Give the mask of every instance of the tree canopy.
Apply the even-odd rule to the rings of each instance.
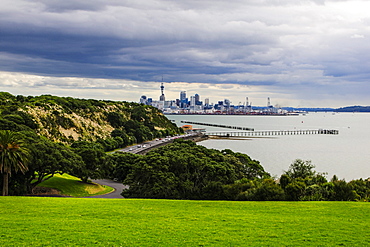
[[[129,161],[116,165],[116,169],[121,169],[128,173],[123,182],[130,187],[122,193],[126,197],[157,198],[186,199],[221,199],[225,198],[223,186],[232,183],[237,180],[245,178],[260,178],[269,176],[257,162],[250,159],[247,155],[235,154],[229,150],[225,151],[219,151],[205,148],[190,141],[177,140],[175,143],[153,150],[140,158],[133,158]]]

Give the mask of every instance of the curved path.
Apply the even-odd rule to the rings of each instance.
[[[114,199],[112,198],[118,199],[116,198],[123,199],[121,193],[123,189],[129,187],[126,185],[121,184],[123,183],[116,182],[112,180],[107,179],[104,179],[100,180],[92,180],[92,182],[103,185],[106,185],[114,188],[114,191],[108,194],[93,196],[85,197],[88,198],[107,198]]]

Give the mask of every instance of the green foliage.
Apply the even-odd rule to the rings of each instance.
[[[358,200],[361,198],[360,197],[354,189],[353,183],[347,183],[343,180],[333,181],[334,187],[334,192],[331,196],[330,199],[336,201],[351,201]]]
[[[97,143],[88,142],[84,141],[80,141],[72,144],[73,151],[77,154],[82,157],[83,163],[82,165],[74,167],[71,172],[71,174],[79,178],[85,183],[90,178],[95,179],[104,178],[108,174],[111,169],[111,165],[109,157],[105,152],[102,146]]]
[[[233,184],[224,186],[224,188],[226,195],[226,199],[232,200],[247,201],[280,201],[285,199],[285,195],[284,191],[273,179],[269,178],[263,179],[252,179],[254,180],[246,179],[242,179],[237,181]]]
[[[316,167],[309,161],[310,160],[304,161],[300,159],[296,159],[290,166],[288,171],[285,172],[286,175],[293,179],[310,177],[314,175],[316,171],[312,170]]]
[[[241,153],[235,153],[228,149],[222,151],[222,153],[230,155],[235,157],[242,163],[241,170],[240,172],[247,175],[247,178],[250,179],[261,178],[259,179],[265,178],[269,178],[270,174],[265,171],[264,170],[264,169],[257,160],[252,160],[248,155]]]
[[[3,196],[7,196],[9,193],[9,176],[11,176],[12,172],[21,172],[24,174],[28,169],[29,150],[24,144],[23,140],[17,133],[6,130],[0,130],[0,171],[3,175],[2,185],[3,183],[2,194]]]
[[[354,180],[348,183],[343,180],[339,180],[335,174],[329,183],[324,175],[313,170],[314,166],[310,161],[303,161],[298,159],[291,165],[289,170],[280,177],[280,186],[285,192],[287,200],[299,201],[326,201],[330,200],[335,201],[368,201],[370,198],[370,183],[369,179],[365,180],[360,179],[358,180]]]
[[[16,131],[34,131],[38,134],[46,137],[51,140],[68,144],[72,144],[75,140],[92,141],[109,138],[113,128],[124,131],[125,135],[122,139],[113,149],[124,145],[128,145],[134,142],[141,142],[155,138],[170,135],[178,134],[183,131],[172,123],[161,113],[156,108],[135,103],[106,101],[102,101],[89,99],[79,99],[68,97],[60,97],[49,95],[43,95],[34,97],[30,96],[26,97],[21,95],[15,96],[8,93],[0,92],[1,97],[0,104],[0,129]],[[107,148],[112,145],[108,143]]]
[[[134,139],[135,140],[137,139],[133,137],[128,135],[126,132],[120,129],[116,129],[112,131],[111,136],[112,137],[116,140],[117,140],[119,146],[117,147],[125,147],[134,143]]]
[[[359,179],[357,180],[353,180],[348,183],[351,188],[356,192],[357,196],[356,196],[358,200],[365,201],[369,201],[370,199],[370,183],[369,179],[363,180],[364,179]]]
[[[73,120],[68,117],[63,116],[59,114],[56,114],[55,117],[55,121],[57,125],[59,125],[65,129],[69,129],[75,127],[76,127],[74,122],[73,121]]]
[[[300,200],[301,197],[304,196],[306,186],[303,182],[299,181],[293,181],[286,186],[285,189],[287,195],[287,199],[289,200],[296,201]]]
[[[109,175],[110,178],[115,179],[122,182],[123,181],[127,178],[127,176],[131,171],[134,165],[140,162],[140,160],[144,158],[145,156],[133,154],[134,153],[116,152],[112,154],[111,153],[110,158],[112,166],[112,171]]]
[[[182,131],[174,125],[162,114],[155,108],[134,103],[78,99],[67,97],[60,97],[49,95],[43,95],[35,97],[18,95],[14,96],[8,93],[0,92],[0,129],[22,133],[27,140],[31,154],[29,170],[24,174],[16,174],[9,180],[10,194],[15,195],[30,193],[34,187],[57,174],[68,172],[75,174],[85,181],[90,177],[94,178],[109,177],[112,172],[112,164],[105,152],[130,145],[134,143],[149,140],[172,133],[176,134]],[[73,149],[57,143],[72,144]],[[8,178],[1,178],[0,180],[6,182]],[[39,136],[46,136],[47,140]]]
[[[236,180],[250,177],[257,173],[256,179],[261,173],[264,177],[268,175],[260,165],[259,172],[255,166],[255,162],[251,161],[249,157],[239,154],[235,154],[230,151],[226,152],[221,152],[196,145],[194,142],[178,140],[171,144],[151,151],[141,158],[133,158],[123,164],[129,173],[123,183],[130,187],[122,193],[124,197],[157,198],[192,199],[226,199],[223,186],[228,184],[232,184]],[[120,165],[116,165],[116,169],[120,167]]]
[[[125,121],[124,120],[123,115],[117,112],[109,112],[107,116],[107,118],[109,122],[109,123],[113,126],[111,127],[118,128],[122,127]]]
[[[12,195],[19,195],[32,193],[33,188],[44,181],[59,173],[59,174],[71,172],[75,167],[79,167],[84,165],[83,161],[80,156],[76,154],[69,148],[61,144],[55,143],[39,136],[32,132],[22,132],[21,135],[29,151],[29,155],[28,170],[23,174],[21,173],[13,174],[10,179],[9,188],[9,193]]]

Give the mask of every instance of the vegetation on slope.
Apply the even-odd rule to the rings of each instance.
[[[36,96],[14,96],[5,92],[0,92],[0,129],[6,129],[16,131],[33,130],[38,134],[44,136],[53,141],[70,144],[78,140],[94,141],[102,139],[112,139],[116,142],[120,142],[120,145],[126,145],[172,134],[178,134],[181,130],[172,123],[156,108],[136,103],[86,99],[79,99],[68,97],[60,97],[48,95]]]
[[[48,95],[36,96],[14,96],[8,93],[0,92],[0,130],[9,130],[16,133],[30,151],[30,158],[28,164],[28,170],[24,174],[13,172],[9,184],[9,194],[14,195],[28,194],[39,184],[57,174],[66,173],[80,177],[85,183],[89,177],[94,179],[108,177],[110,162],[105,152],[155,138],[182,133],[182,130],[170,121],[156,108],[135,103],[91,100],[60,97]],[[0,181],[3,185],[3,176]]]

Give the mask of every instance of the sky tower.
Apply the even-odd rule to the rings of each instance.
[[[161,91],[160,99],[158,100],[162,101],[165,101],[164,88],[163,82],[162,82],[160,87]]]

